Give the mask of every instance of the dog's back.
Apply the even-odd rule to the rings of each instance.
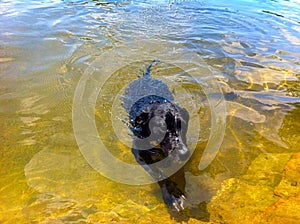
[[[153,65],[153,64],[157,62],[155,59],[154,61],[150,63],[146,70],[141,77],[134,81],[130,83],[128,87],[126,88],[124,97],[123,98],[123,105],[127,113],[129,114],[132,108],[132,106],[142,98],[149,96],[159,96],[171,102],[173,102],[174,98],[167,85],[160,80],[151,77],[151,69]]]

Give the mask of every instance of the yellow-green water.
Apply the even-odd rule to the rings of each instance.
[[[299,7],[296,1],[232,1],[227,3],[220,1],[182,1],[171,4],[167,1],[147,2],[140,1],[111,3],[96,1],[1,1],[0,6],[0,154],[0,223],[174,223],[178,222],[199,223],[299,223],[300,217],[300,105],[300,63],[300,42]],[[198,145],[191,159],[185,167],[187,182],[187,199],[192,206],[180,214],[170,212],[163,203],[159,187],[155,184],[136,186],[121,184],[105,178],[91,167],[81,153],[74,137],[72,115],[73,100],[76,87],[89,66],[102,55],[110,51],[118,52],[119,57],[128,57],[132,52],[121,50],[123,45],[138,46],[146,39],[148,44],[135,54],[143,59],[145,52],[151,52],[158,58],[165,58],[170,52],[163,51],[174,45],[183,52],[196,53],[203,61],[202,65],[210,66],[215,70],[214,76],[223,91],[226,102],[227,117],[225,135],[218,154],[206,169],[199,171],[198,166],[209,136],[211,124],[210,110],[196,84],[192,81],[179,82],[196,101],[201,130],[199,139],[188,138],[190,144]],[[97,100],[95,115],[98,132],[112,154],[126,162],[135,163],[129,148],[113,135],[109,112],[105,108],[119,91],[139,73],[139,69],[146,65],[140,61],[122,67],[111,78]],[[178,69],[162,65],[154,71],[154,76],[178,81]],[[126,125],[121,130],[126,137]],[[206,76],[200,72],[198,78]]]

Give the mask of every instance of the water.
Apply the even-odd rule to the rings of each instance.
[[[0,223],[175,223],[180,220],[192,223],[210,222],[229,223],[295,223],[299,220],[300,182],[299,168],[300,58],[300,9],[298,1],[226,1],[210,1],[53,1],[1,1],[0,6],[0,92],[1,146]],[[181,214],[172,214],[163,203],[158,186],[154,184],[138,186],[126,185],[109,180],[91,168],[80,151],[74,136],[72,116],[73,99],[77,85],[92,65],[105,70],[94,73],[99,79],[87,85],[87,92],[97,88],[102,76],[113,68],[117,68],[103,87],[97,100],[94,114],[99,135],[112,154],[126,162],[135,164],[129,148],[128,130],[119,121],[127,115],[120,110],[111,113],[110,108],[128,83],[146,66],[149,55],[163,60],[153,71],[155,77],[164,78],[170,85],[174,84],[175,100],[190,110],[196,105],[196,111],[192,117],[200,123],[191,122],[189,132],[189,146],[195,146],[195,152],[186,167],[188,201],[191,206]],[[203,92],[195,80],[189,79],[186,72],[198,66],[202,67],[194,76],[200,83],[207,78],[213,78],[223,91],[226,102],[226,126],[223,142],[216,156],[207,168],[199,171],[199,163],[209,139],[213,124],[211,110]],[[112,121],[116,123],[119,134],[115,136]],[[188,64],[184,54],[193,56]],[[185,65],[183,72],[178,66],[178,62]],[[183,90],[186,90],[191,100],[187,100]],[[198,56],[201,60],[200,65],[194,62]]]

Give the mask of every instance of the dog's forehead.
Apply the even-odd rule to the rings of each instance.
[[[170,103],[163,103],[165,104],[160,104],[156,107],[154,111],[154,115],[155,115],[159,116],[157,115],[165,116],[166,114],[170,114],[174,116],[178,116],[179,115],[179,111],[177,107],[174,104]]]

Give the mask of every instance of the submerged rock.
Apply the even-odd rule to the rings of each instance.
[[[295,153],[291,158],[285,166],[284,169],[282,178],[279,184],[274,191],[275,194],[281,197],[278,201],[268,208],[266,209],[265,213],[266,221],[270,223],[281,223],[298,224],[300,219],[300,153]]]
[[[252,162],[246,174],[238,178],[233,178],[223,181],[222,188],[212,200],[208,207],[208,209],[211,215],[211,221],[218,223],[295,223],[300,219],[295,216],[297,206],[293,208],[292,204],[299,202],[298,198],[282,199],[278,196],[278,192],[282,185],[282,181],[286,181],[286,177],[289,176],[288,173],[293,176],[293,180],[300,177],[300,173],[294,172],[297,166],[299,171],[300,156],[293,156],[291,160],[289,161],[291,154],[285,153],[276,153],[272,154],[261,154]],[[289,191],[295,195],[298,190],[291,190],[296,187],[291,185],[290,186]],[[287,167],[291,167],[293,171],[288,172]],[[294,157],[296,162],[292,162]],[[271,222],[268,220],[274,220]]]
[[[264,216],[265,218],[264,222],[267,223],[273,223],[294,224],[299,224],[300,216],[300,195],[296,196],[298,197],[292,197],[283,199],[279,199],[275,204],[266,209]]]
[[[282,197],[289,197],[300,196],[300,153],[295,153],[291,158],[286,165],[283,172],[282,179],[277,187],[275,188],[274,193],[279,196]]]

